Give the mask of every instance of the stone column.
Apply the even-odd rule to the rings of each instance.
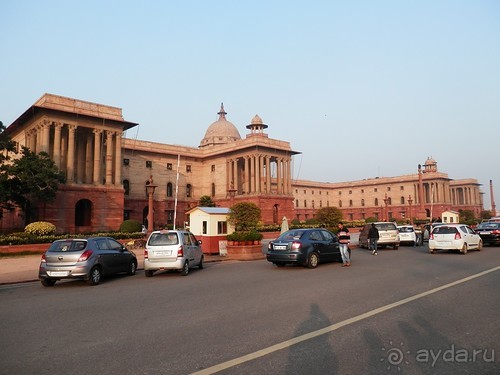
[[[266,191],[269,195],[270,194],[272,190],[271,189],[271,156],[267,156],[266,159]]]
[[[94,135],[94,151],[93,174],[93,183],[97,185],[99,185],[102,183],[100,174],[101,168],[101,138],[102,130],[98,129],[94,129],[93,131]]]
[[[252,167],[252,174],[251,172],[252,177],[251,182],[252,180],[252,193],[256,193],[257,191],[257,179],[258,175],[257,170],[257,159],[256,155],[254,155],[251,157]]]
[[[50,121],[46,119],[42,121],[41,129],[42,133],[41,150],[49,154],[50,156],[50,133],[51,121]]]
[[[93,138],[91,133],[90,132],[86,134],[85,141],[85,169],[84,182],[88,184],[93,182]]]
[[[67,165],[67,179],[68,183],[74,183],[75,161],[75,136],[77,125],[70,124],[68,127],[68,142]]]
[[[249,194],[250,192],[250,158],[249,156],[245,156],[245,175],[246,193]]]
[[[278,195],[282,194],[282,170],[281,172],[282,164],[282,159],[278,157],[276,162],[277,164],[276,172],[277,170],[277,193]]]
[[[259,193],[262,193],[264,191],[263,187],[263,183],[264,165],[264,155],[259,155],[259,171],[258,176],[259,174],[258,183],[258,189]]]
[[[110,131],[106,131],[106,162],[105,179],[105,183],[107,186],[112,184],[112,172],[113,150],[113,136],[114,132]]]
[[[236,194],[237,196],[240,192],[240,179],[238,166],[239,160],[239,158],[235,158],[237,159],[233,159],[232,165],[232,169],[233,173],[232,177],[234,180],[234,189],[236,189]]]
[[[60,168],[61,166],[61,133],[63,125],[61,122],[56,122],[54,128],[54,136],[53,155],[53,159],[57,167]]]
[[[116,132],[115,141],[115,184],[116,186],[120,186],[122,185],[121,178],[121,160],[122,156],[121,155],[121,151],[122,133],[120,132]]]

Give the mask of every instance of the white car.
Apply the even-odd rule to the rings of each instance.
[[[416,235],[414,227],[411,225],[403,225],[401,226],[397,226],[397,228],[399,232],[400,242],[401,244],[406,243],[413,245],[415,244],[416,240]]]
[[[438,226],[433,229],[429,239],[429,252],[433,254],[435,250],[457,250],[464,254],[465,254],[471,249],[481,250],[483,246],[483,243],[481,238],[475,231],[465,224],[447,224]]]
[[[196,239],[194,235],[190,232],[185,230],[161,230],[152,232],[147,241],[144,253],[144,268],[146,277],[152,277],[155,271],[174,270],[178,271],[184,276],[188,275],[190,269],[193,267],[203,268],[203,264],[204,258],[201,246],[201,241]]]

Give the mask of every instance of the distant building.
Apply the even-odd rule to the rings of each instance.
[[[156,187],[154,195],[154,226],[175,225],[181,228],[188,219],[188,211],[197,206],[201,196],[209,195],[218,207],[228,207],[240,201],[254,202],[262,209],[262,222],[280,224],[282,216],[303,221],[314,217],[316,211],[323,207],[333,206],[342,209],[345,220],[358,220],[373,217],[390,220],[413,217],[439,217],[444,210],[470,209],[478,216],[483,207],[479,183],[475,179],[451,180],[446,173],[438,172],[436,162],[430,158],[416,173],[404,176],[373,178],[359,181],[330,183],[292,179],[293,156],[301,153],[292,149],[289,142],[269,138],[265,131],[268,127],[257,114],[247,126],[248,132],[243,139],[236,127],[225,118],[227,114],[221,104],[218,120],[209,126],[198,147],[182,146],[124,138],[121,134],[139,124],[123,120],[122,109],[49,94],[45,94],[5,130],[19,146],[26,146],[37,152],[47,151],[58,167],[66,173],[67,183],[61,186],[55,202],[42,204],[35,208],[34,217],[54,223],[60,232],[79,232],[117,230],[124,218],[146,222],[149,207],[145,187],[152,174]],[[10,212],[4,211],[0,228],[3,232],[22,228],[23,222],[20,210]]]

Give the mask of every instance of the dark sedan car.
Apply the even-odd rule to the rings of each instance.
[[[496,245],[500,244],[500,222],[482,222],[474,229],[476,233],[478,233],[482,240],[484,245],[489,244]]]
[[[275,240],[270,242],[268,246],[268,251],[266,255],[267,260],[278,266],[284,266],[288,264],[297,264],[313,268],[317,267],[319,263],[334,261],[342,262],[338,239],[336,235],[326,229],[310,228],[305,229],[296,229],[287,231],[282,234]]]
[[[65,279],[83,279],[90,285],[96,285],[100,282],[103,275],[108,275],[120,273],[126,273],[133,276],[136,272],[137,266],[136,254],[126,249],[122,244],[110,237],[92,237],[90,238],[57,240],[53,242],[49,248],[42,256],[39,271],[39,278],[43,286],[53,286],[58,280]]]

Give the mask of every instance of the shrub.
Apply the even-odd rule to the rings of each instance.
[[[130,219],[131,220],[127,220],[123,221],[120,227],[119,231],[121,232],[128,233],[141,232],[142,228],[142,224],[139,221]]]
[[[51,235],[55,233],[56,231],[56,226],[53,224],[48,222],[38,221],[40,222],[35,222],[28,224],[25,228],[25,232],[30,234],[31,235],[42,236]]]

